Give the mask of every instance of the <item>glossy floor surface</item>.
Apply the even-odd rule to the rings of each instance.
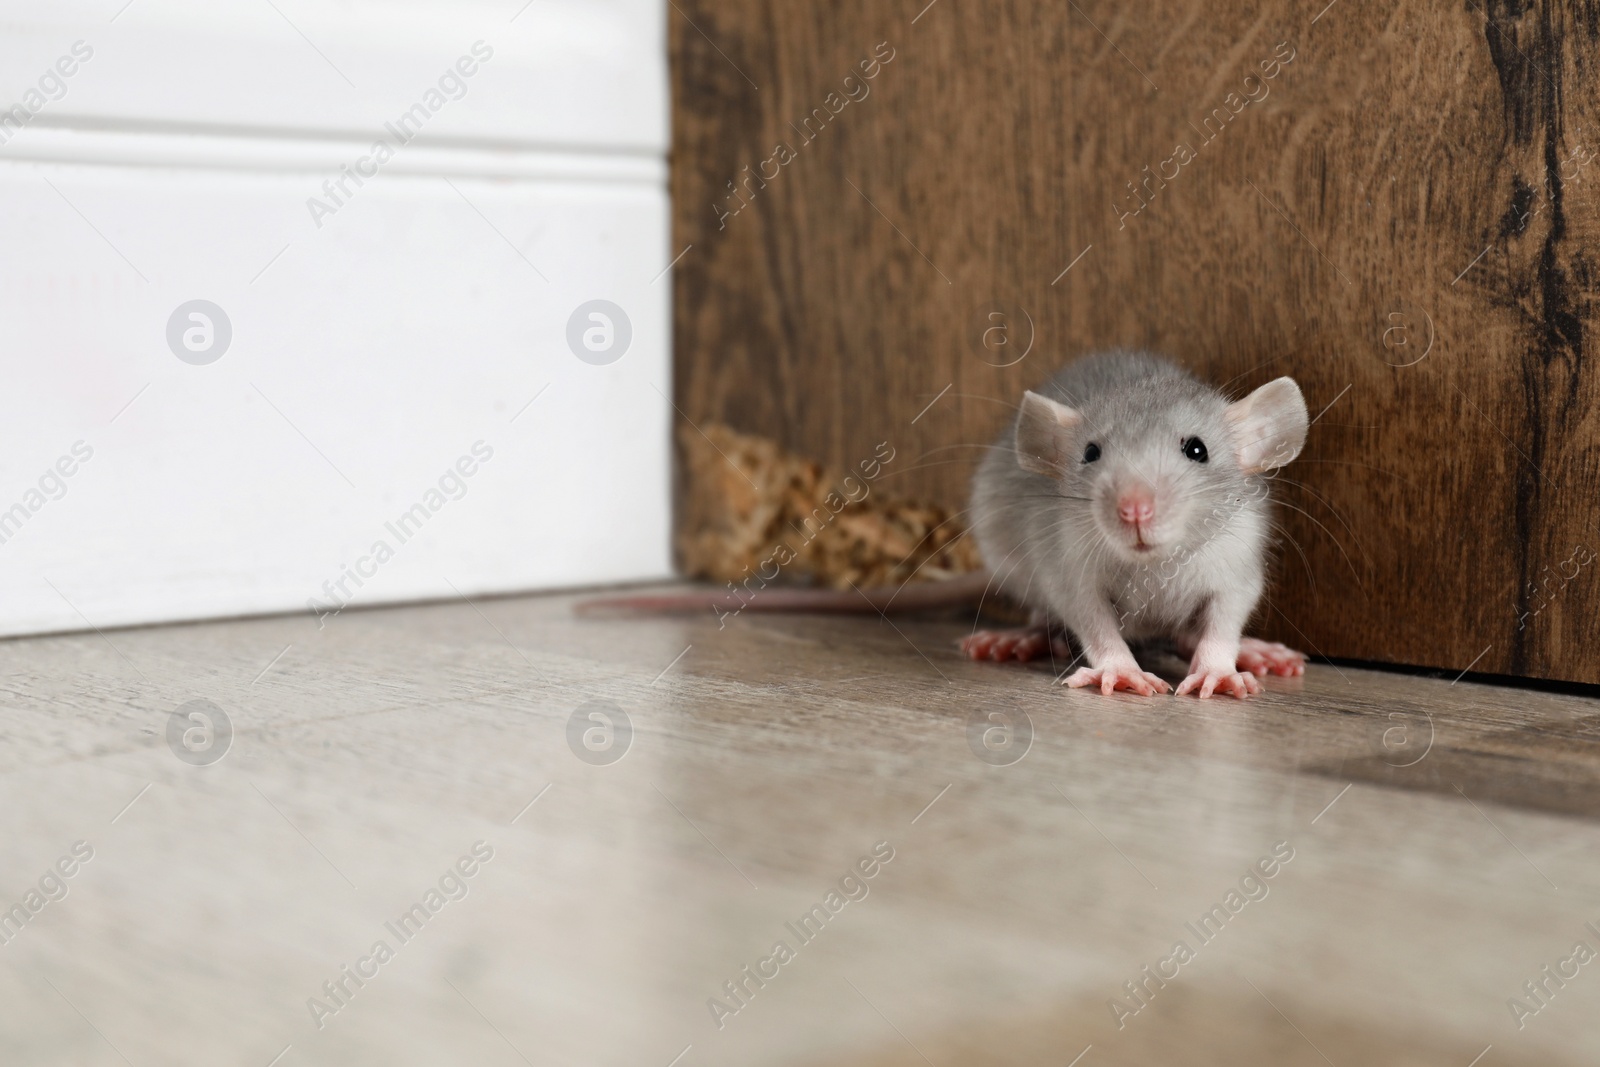
[[[0,1062],[9,1065],[677,1065],[1349,1065],[1565,1067],[1600,1062],[1600,727],[1600,704],[1587,699],[1315,665],[1250,702],[1098,695],[1054,686],[1050,668],[967,663],[953,645],[968,627],[951,620],[796,617],[574,619],[567,596],[348,612],[319,626],[307,616],[16,641],[0,645],[0,907]]]

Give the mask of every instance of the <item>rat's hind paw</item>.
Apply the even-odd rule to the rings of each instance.
[[[1305,655],[1282,644],[1251,638],[1241,638],[1236,668],[1240,671],[1248,671],[1259,676],[1274,674],[1282,676],[1298,676],[1303,674],[1306,660]]]
[[[1191,674],[1178,686],[1176,693],[1180,696],[1198,690],[1196,695],[1201,699],[1207,699],[1215,693],[1232,695],[1240,699],[1260,692],[1264,689],[1253,673],[1247,672],[1235,673],[1202,670]]]
[[[1013,661],[1026,662],[1046,655],[1050,652],[1052,639],[1047,630],[1035,626],[1008,630],[979,630],[961,641],[962,651],[972,660]],[[1066,650],[1058,645],[1056,651],[1063,654]]]
[[[1082,667],[1065,680],[1064,685],[1075,688],[1097,686],[1105,696],[1119,690],[1123,690],[1146,696],[1167,693],[1171,687],[1164,680],[1154,674],[1140,670],[1135,663],[1127,666],[1110,666],[1103,668]]]

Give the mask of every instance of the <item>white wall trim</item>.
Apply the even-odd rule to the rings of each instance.
[[[113,164],[146,167],[332,174],[368,153],[373,140],[290,137],[222,136],[179,133],[152,133],[37,126],[21,131],[0,148],[0,161]],[[663,186],[667,179],[667,163],[658,153],[485,148],[406,144],[382,168],[382,174],[498,177],[528,180],[626,182]]]

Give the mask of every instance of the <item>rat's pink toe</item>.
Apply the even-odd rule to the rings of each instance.
[[[1249,672],[1230,672],[1225,671],[1200,671],[1189,675],[1178,687],[1177,695],[1185,695],[1193,691],[1199,699],[1208,699],[1215,694],[1231,695],[1240,699],[1262,692],[1263,688],[1256,676]]]
[[[1243,637],[1240,642],[1240,649],[1237,659],[1237,669],[1261,676],[1272,674],[1286,677],[1303,675],[1306,658],[1304,654],[1278,643]]]
[[[1120,666],[1101,668],[1081,668],[1066,680],[1064,684],[1074,688],[1097,686],[1103,695],[1109,696],[1118,691],[1125,691],[1144,696],[1165,694],[1170,688],[1166,682],[1156,675],[1140,670],[1136,664],[1132,666]]]
[[[973,660],[1028,662],[1045,654],[1053,648],[1051,637],[1045,630],[1035,627],[1007,630],[984,630],[976,632],[961,642],[961,649]]]

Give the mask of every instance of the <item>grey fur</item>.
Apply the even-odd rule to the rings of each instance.
[[[1241,629],[1262,595],[1270,521],[1266,477],[1241,468],[1238,459],[1244,433],[1280,441],[1270,466],[1280,466],[1297,454],[1305,436],[1304,404],[1297,387],[1285,378],[1259,397],[1271,397],[1271,422],[1241,421],[1248,405],[1231,406],[1221,394],[1170,362],[1145,352],[1111,352],[1075,360],[1037,391],[1078,414],[1076,423],[1030,421],[1028,441],[1055,433],[1059,453],[1070,458],[1059,478],[1030,472],[1019,465],[1017,418],[988,452],[975,477],[972,506],[979,547],[994,580],[1007,594],[1073,631],[1093,668],[1133,662],[1125,641],[1168,636],[1208,654],[1213,668],[1226,656],[1231,674]],[[1131,486],[1148,487],[1156,504],[1148,538],[1155,548],[1141,551],[1116,516],[1118,492]],[[1210,455],[1204,464],[1185,457],[1183,441],[1200,437]],[[1083,463],[1084,450],[1091,441],[1101,448],[1098,461]],[[1032,400],[1035,412],[1056,410]]]

